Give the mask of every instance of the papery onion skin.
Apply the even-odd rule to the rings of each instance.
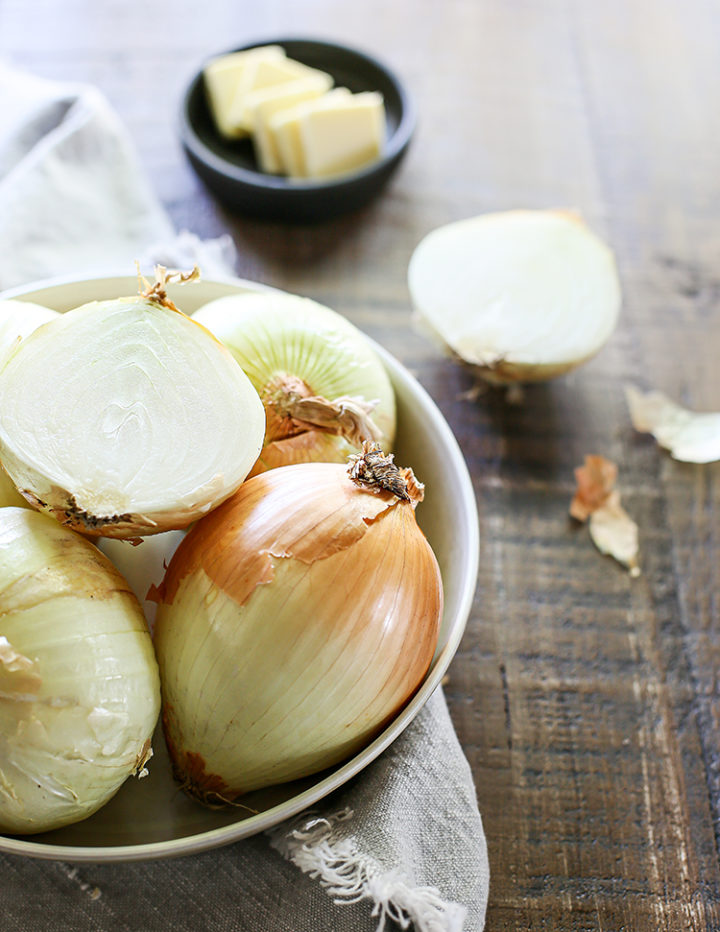
[[[191,315],[226,345],[252,382],[266,407],[267,427],[265,442],[251,475],[280,466],[306,462],[345,462],[350,454],[357,452],[361,443],[299,423],[282,412],[282,404],[274,405],[273,397],[286,396],[295,390],[309,396],[319,396],[330,401],[346,396],[375,404],[369,416],[377,431],[374,436],[364,436],[360,440],[375,440],[388,452],[394,443],[396,423],[394,390],[382,363],[364,334],[340,314],[310,299],[282,292],[267,292],[227,296],[208,303]]]
[[[402,501],[390,492],[367,492],[352,482],[342,464],[301,464],[272,470],[251,479],[225,504],[194,526],[175,553],[161,590],[154,641],[163,684],[163,724],[176,775],[186,790],[206,804],[231,802],[247,791],[308,775],[345,759],[366,744],[403,707],[423,679],[435,651],[442,608],[442,584],[437,560],[415,520],[413,501]]]
[[[160,684],[150,636],[140,606],[123,578],[91,543],[40,512],[8,507],[0,509],[0,832],[29,834],[54,829],[86,818],[107,802],[131,774],[141,771],[151,753],[150,742],[160,709]]]
[[[205,329],[174,308],[154,299],[138,296],[88,304],[61,315],[26,338],[0,369],[0,459],[20,492],[34,507],[47,512],[66,526],[93,536],[130,538],[183,528],[228,497],[244,481],[262,447],[265,427],[264,410],[255,390],[228,350]]]

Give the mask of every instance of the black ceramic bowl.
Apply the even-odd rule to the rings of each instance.
[[[255,159],[250,139],[226,140],[216,130],[206,98],[202,70],[191,81],[184,96],[181,109],[180,132],[183,146],[195,170],[217,197],[230,208],[244,214],[264,219],[291,222],[314,222],[331,218],[360,207],[379,193],[401,161],[408,147],[415,125],[415,110],[409,95],[396,75],[384,65],[366,53],[338,44],[307,39],[272,39],[256,42],[228,51],[238,51],[262,45],[276,44],[283,47],[289,57],[329,73],[337,86],[343,86],[354,92],[374,90],[383,94],[387,120],[387,136],[385,149],[381,158],[358,172],[322,181],[290,180],[284,177],[260,172]]]

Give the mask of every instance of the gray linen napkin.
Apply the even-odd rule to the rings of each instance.
[[[418,932],[478,932],[483,929],[489,881],[486,845],[470,770],[455,735],[441,689],[437,690],[421,713],[394,744],[355,779],[307,813],[264,834],[202,855],[138,864],[87,864],[80,866],[0,855],[2,932],[153,930],[252,930],[256,932],[352,932],[414,928]],[[145,179],[120,121],[97,90],[81,85],[55,84],[0,65],[0,289],[56,275],[102,273],[132,266],[135,259],[184,267],[199,262],[206,276],[232,273],[233,247],[229,236],[205,243],[187,231],[177,235]]]

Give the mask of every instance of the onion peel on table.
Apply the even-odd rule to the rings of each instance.
[[[644,392],[631,384],[624,389],[633,427],[639,432],[652,434],[660,446],[668,450],[675,460],[694,463],[707,463],[720,460],[720,412],[694,412],[677,404],[661,392],[657,391]]]
[[[600,552],[611,556],[627,567],[631,576],[636,577],[640,575],[638,560],[638,526],[621,505],[619,492],[614,488],[618,471],[615,463],[599,455],[587,455],[583,466],[575,469],[577,488],[569,509],[571,516],[580,522],[587,522],[591,538]]]

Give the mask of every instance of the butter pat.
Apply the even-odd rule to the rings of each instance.
[[[321,97],[282,110],[271,117],[268,123],[270,132],[273,136],[282,171],[291,177],[301,178],[306,176],[304,153],[301,142],[299,128],[300,119],[311,109],[332,105],[338,98],[347,99],[352,95],[347,88],[334,88]]]
[[[323,179],[356,171],[380,158],[385,145],[386,119],[382,95],[373,91],[352,94],[347,88],[333,88],[333,79],[329,74],[290,58],[281,46],[274,45],[254,48],[214,58],[204,69],[204,80],[210,108],[219,133],[230,140],[251,136],[259,169],[267,173],[283,173],[293,178]]]
[[[251,64],[242,77],[237,89],[228,118],[229,123],[238,131],[249,133],[255,132],[255,122],[257,109],[266,101],[273,99],[281,93],[281,89],[297,81],[309,79],[322,80],[324,91],[333,85],[332,78],[326,73],[286,57],[277,59],[261,59]]]
[[[282,164],[275,136],[271,128],[271,120],[275,114],[306,101],[322,97],[329,89],[333,81],[329,75],[319,72],[312,76],[282,84],[280,87],[268,89],[258,97],[252,111],[253,139],[257,161],[262,171],[270,173],[282,172]]]
[[[344,97],[336,98],[325,105],[309,108],[298,117],[297,130],[302,153],[304,177],[313,178],[328,177],[357,170],[378,159],[384,148],[386,132],[384,105],[382,95],[376,92],[364,92]]]
[[[238,89],[244,86],[250,74],[256,72],[258,64],[262,62],[277,62],[287,57],[284,49],[279,46],[264,46],[221,56],[210,61],[206,66],[203,73],[205,87],[211,112],[219,132],[229,138],[237,138],[247,134],[246,130],[238,125],[231,117],[236,96]]]

